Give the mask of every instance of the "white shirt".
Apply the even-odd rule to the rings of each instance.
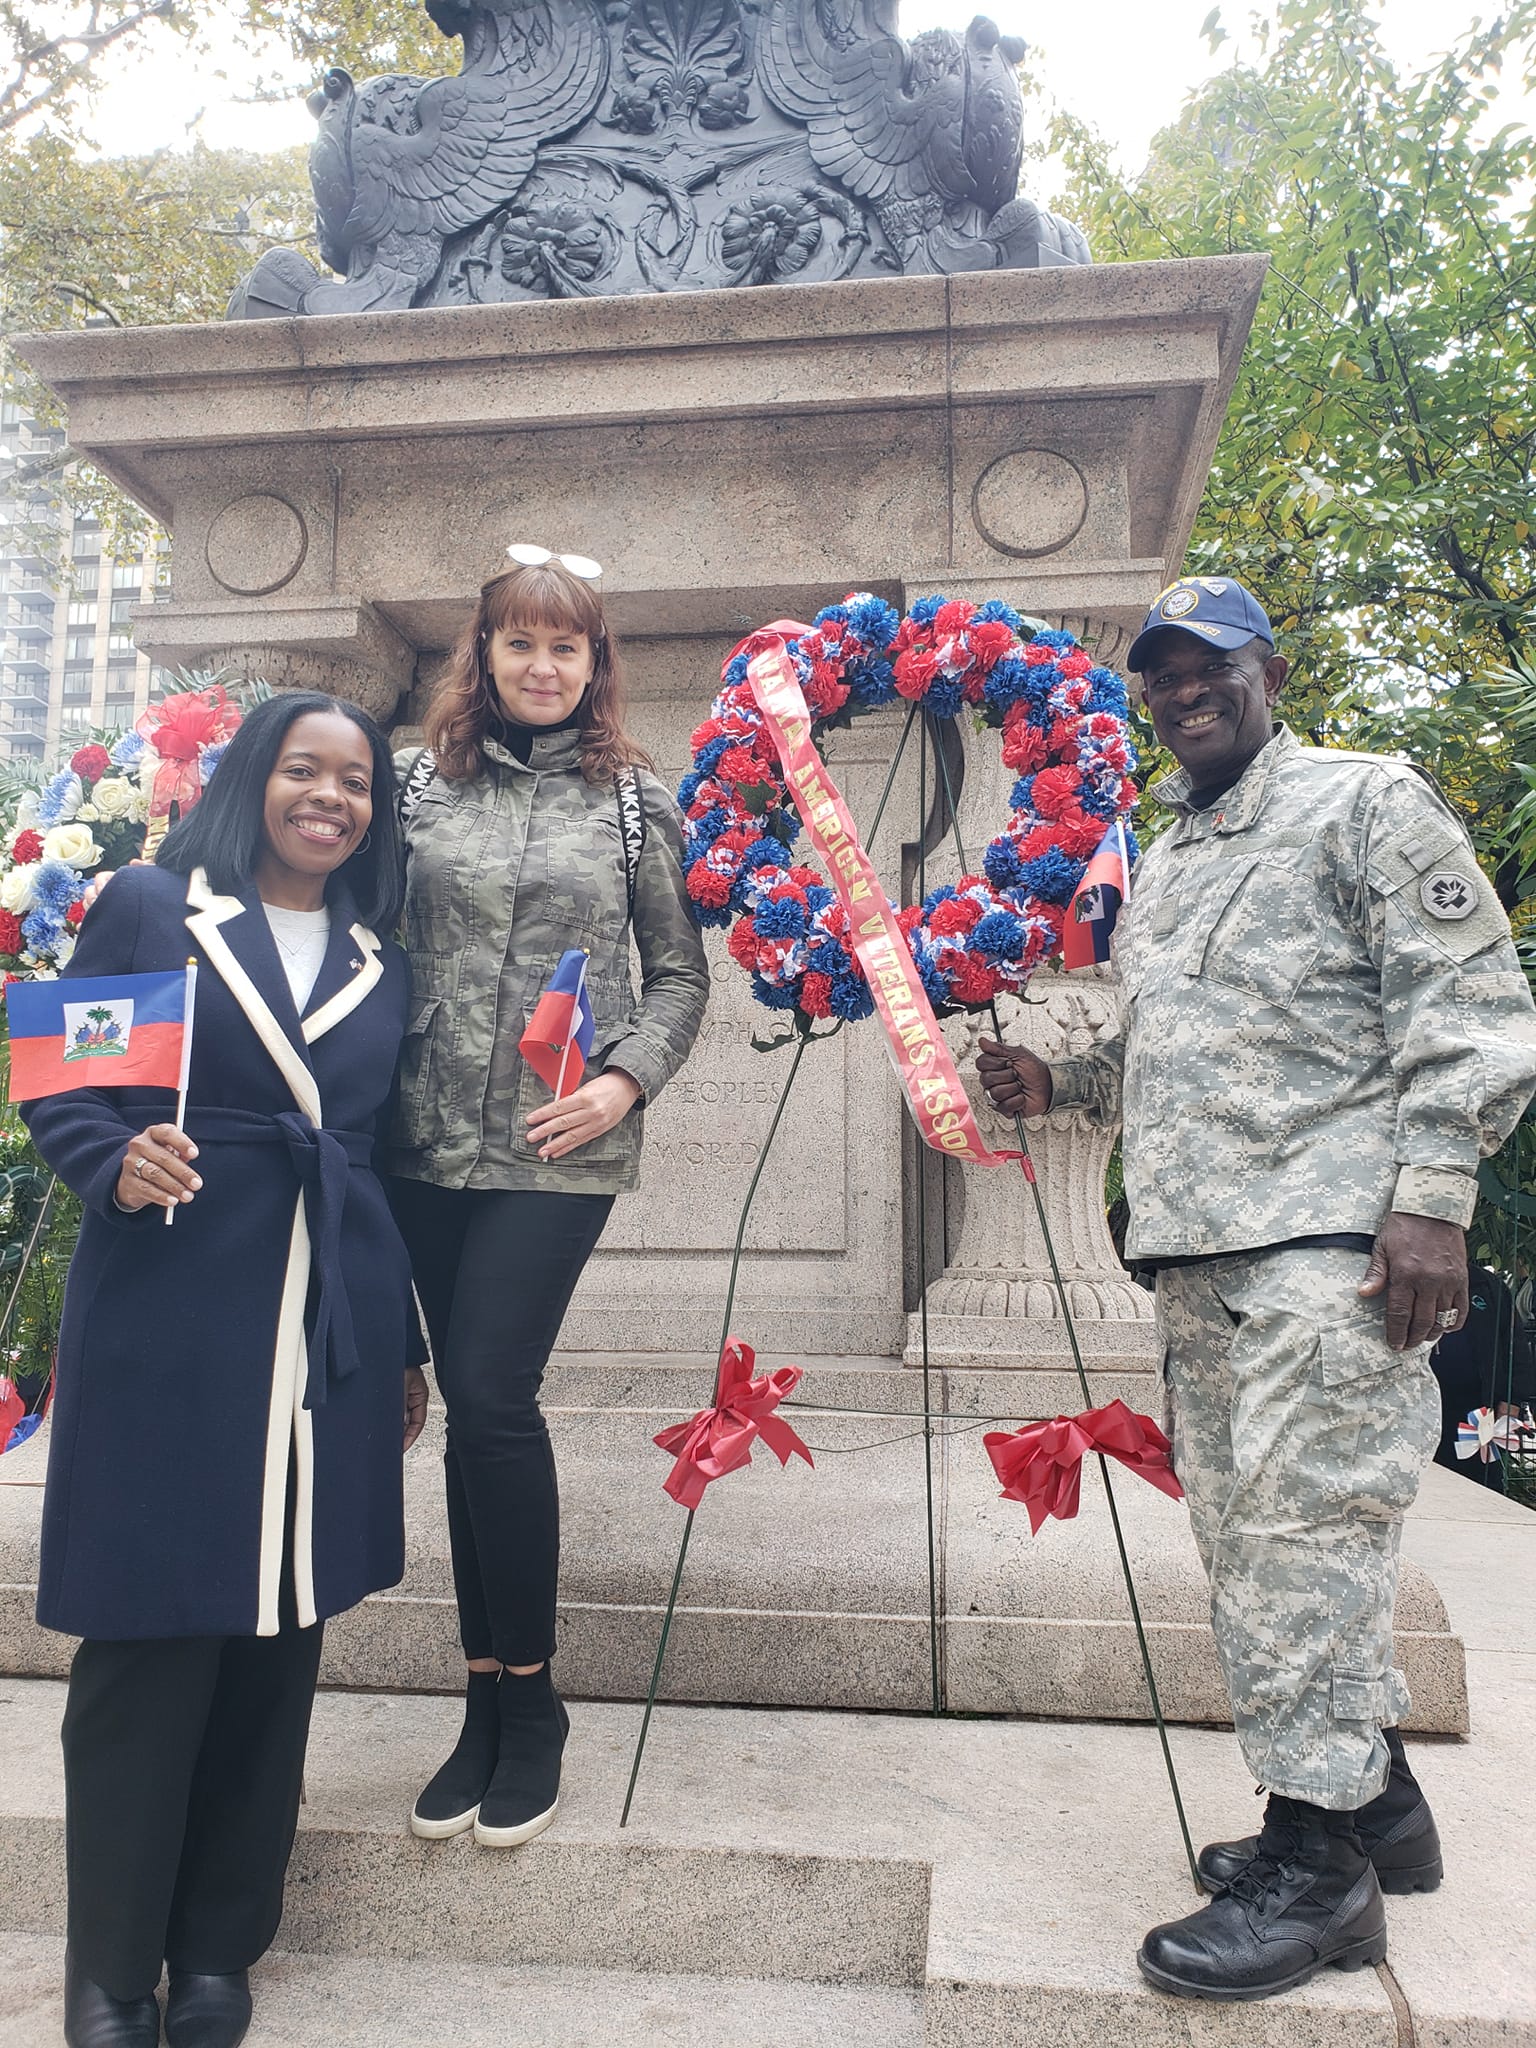
[[[303,1015],[322,967],[329,940],[330,914],[326,906],[314,911],[296,911],[263,903],[263,908],[271,929],[297,1012]]]

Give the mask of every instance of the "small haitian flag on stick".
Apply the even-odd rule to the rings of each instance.
[[[184,1054],[190,1022],[189,970],[110,976],[11,982],[6,994],[11,1054],[9,1099],[23,1101],[78,1089],[128,1086],[177,1088],[184,1085]]]
[[[1063,965],[1069,969],[1109,960],[1111,936],[1121,907],[1130,897],[1130,870],[1123,822],[1117,821],[1108,827],[1068,905],[1062,939]]]
[[[557,1100],[564,1099],[581,1085],[595,1030],[595,1019],[585,987],[588,954],[581,949],[563,952],[552,978],[539,999],[518,1044],[522,1056],[551,1089]]]

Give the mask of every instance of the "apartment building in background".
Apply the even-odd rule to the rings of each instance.
[[[0,398],[0,754],[52,763],[69,747],[71,736],[99,728],[127,730],[163,686],[164,672],[135,650],[130,619],[135,605],[170,598],[169,543],[162,536],[130,559],[116,559],[106,550],[98,521],[70,508],[62,475],[44,466],[63,445],[63,433],[36,421],[21,404]]]

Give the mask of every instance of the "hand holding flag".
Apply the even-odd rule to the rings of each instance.
[[[527,1024],[519,1043],[520,1054],[551,1089],[556,1100],[563,1100],[581,1086],[595,1031],[595,1019],[585,985],[588,956],[584,950],[568,950],[562,955]]]

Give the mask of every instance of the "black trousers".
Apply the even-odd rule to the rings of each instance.
[[[65,1768],[69,1944],[83,1973],[118,1999],[139,1997],[159,1983],[163,1963],[198,1973],[230,1973],[250,1966],[271,1946],[281,1918],[285,1874],[297,1824],[306,1743],[319,1666],[324,1624],[301,1629],[287,1616],[277,1636],[82,1642],[73,1660],[62,1733]]]
[[[411,1259],[447,1417],[445,1461],[449,1531],[462,1643],[466,1658],[532,1666],[555,1654],[559,1548],[558,1488],[552,1449],[537,1394],[574,1289],[607,1221],[615,1197],[516,1190],[456,1190],[404,1179],[393,1182],[390,1195]]]

